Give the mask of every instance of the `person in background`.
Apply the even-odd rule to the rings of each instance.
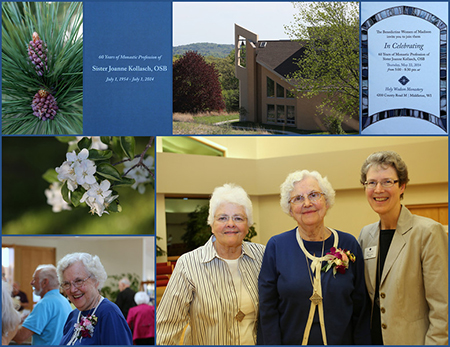
[[[13,339],[17,344],[21,344],[31,337],[33,345],[58,345],[62,336],[62,330],[68,316],[72,309],[67,299],[62,296],[59,291],[59,284],[55,266],[50,264],[39,265],[34,272],[31,284],[34,288],[34,293],[41,298],[27,317],[19,330]]]
[[[155,309],[153,305],[149,305],[150,298],[145,292],[141,291],[136,293],[134,297],[134,301],[136,302],[137,306],[130,308],[127,318],[127,322],[129,326],[133,333],[133,343],[136,345],[154,345],[155,327]]]
[[[118,306],[122,312],[125,318],[126,319],[130,308],[136,306],[134,299],[136,292],[132,289],[130,287],[131,284],[129,279],[127,278],[123,278],[118,282],[119,292],[115,302]]]
[[[304,344],[321,345],[360,345],[371,344],[369,327],[370,305],[364,282],[364,263],[360,246],[353,235],[326,227],[324,220],[328,210],[334,205],[335,192],[328,180],[315,171],[302,170],[289,174],[280,188],[281,192],[280,204],[283,211],[294,219],[297,225],[294,229],[274,236],[268,240],[259,278],[260,316],[260,328],[258,332],[258,344],[273,345],[300,345]]]
[[[361,182],[364,187],[367,200],[372,209],[379,215],[380,220],[363,228],[358,239],[364,252],[366,287],[372,302],[371,332],[373,344],[383,345],[448,345],[448,236],[441,224],[430,219],[412,214],[401,202],[409,179],[407,166],[398,153],[391,151],[382,151],[371,154],[361,166]]]
[[[8,345],[16,333],[19,328],[20,320],[20,314],[14,309],[14,305],[13,301],[11,297],[11,290],[9,284],[2,279],[2,345]]]
[[[253,224],[252,205],[247,193],[240,187],[230,183],[215,189],[210,200],[208,223],[211,227],[212,235],[205,245],[182,255],[178,260],[157,310],[157,330],[156,337],[158,345],[170,345],[179,344],[183,331],[187,325],[183,343],[195,345],[254,345],[256,341],[256,324],[259,310],[257,280],[261,265],[264,249],[263,245],[243,241],[249,231],[249,227]]]
[[[18,282],[14,282],[13,284],[12,297],[18,297],[20,302],[20,307],[18,311],[20,312],[21,311],[24,309],[28,309],[31,307],[30,306],[26,293],[20,290],[20,286]]]
[[[103,286],[107,278],[106,272],[98,256],[93,256],[87,253],[73,253],[65,255],[58,263],[57,270],[59,279],[63,290],[71,302],[75,305],[76,309],[71,312],[64,326],[62,340],[57,344],[62,345],[73,345],[77,344],[88,345],[132,345],[132,337],[131,332],[123,315],[119,308],[113,303],[102,296],[99,291]]]

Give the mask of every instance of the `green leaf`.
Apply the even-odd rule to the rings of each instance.
[[[110,143],[110,137],[108,136],[101,136],[100,139],[102,143],[109,145]]]
[[[87,137],[83,137],[78,143],[78,147],[80,150],[85,149],[89,149],[91,147],[92,143],[92,139]]]
[[[110,212],[120,212],[122,211],[122,207],[121,206],[118,202],[117,200],[113,200],[109,206],[108,205],[107,211]]]
[[[75,207],[78,207],[80,204],[80,200],[86,191],[84,188],[80,187],[73,192],[72,191],[71,197],[71,201]]]
[[[44,180],[45,180],[49,183],[51,183],[58,182],[57,173],[55,170],[56,169],[48,169],[42,176]]]
[[[128,186],[127,187],[132,185],[136,182],[134,181],[136,180],[125,177],[122,177],[120,181],[116,182],[114,182],[114,187],[124,186]]]
[[[61,193],[63,198],[66,202],[70,204],[71,202],[70,198],[69,197],[69,190],[67,185],[67,181],[65,181],[61,188]]]
[[[128,158],[133,159],[135,154],[135,138],[132,136],[123,136],[125,137],[120,137],[120,143],[123,150],[125,154]]]
[[[109,180],[116,181],[121,181],[122,179],[120,174],[118,170],[110,164],[106,163],[101,163],[97,165],[97,174]]]
[[[111,146],[113,151],[117,157],[122,158],[126,155],[123,150],[120,141],[120,137],[113,136],[112,139]]]
[[[56,136],[55,138],[59,141],[63,143],[68,143],[72,141],[76,141],[77,140],[75,136]]]
[[[102,150],[90,149],[89,151],[89,155],[88,159],[95,161],[107,160],[111,158],[113,154],[112,151],[108,150]]]

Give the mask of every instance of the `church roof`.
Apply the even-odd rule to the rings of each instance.
[[[298,69],[296,62],[299,58],[302,58],[305,47],[305,42],[285,40],[281,40],[277,41],[258,41],[256,51],[256,61],[260,64],[276,72],[284,77],[288,77],[288,75]]]

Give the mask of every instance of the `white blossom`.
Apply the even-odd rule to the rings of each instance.
[[[55,168],[55,170],[58,174],[57,176],[58,180],[64,183],[66,180],[69,190],[73,192],[78,186],[76,178],[75,170],[74,169],[71,162],[66,161],[59,167]]]
[[[47,203],[52,206],[52,211],[56,213],[60,212],[63,210],[71,210],[71,208],[69,204],[63,199],[61,192],[61,185],[59,182],[55,182],[50,185],[49,189],[45,189],[45,194],[47,198]]]
[[[85,184],[92,184],[96,182],[94,175],[96,172],[96,167],[93,161],[88,159],[89,155],[89,151],[86,149],[82,149],[77,155],[75,151],[69,152],[66,155],[66,160],[61,166],[56,168],[55,170],[58,174],[57,179],[63,183],[67,180],[67,185],[69,190],[73,192],[78,188],[78,185],[82,185],[86,189],[90,188]]]
[[[146,188],[146,184],[151,183],[152,179],[148,170],[153,168],[154,160],[153,156],[149,156],[143,160],[143,164],[148,168],[142,167],[144,166],[139,165],[133,169],[129,172],[128,172],[127,177],[134,179],[135,183],[131,187],[138,190],[140,194],[144,193]],[[140,158],[139,157],[129,161],[124,161],[124,168],[123,172],[126,172],[131,168],[139,163]]]
[[[76,167],[75,168],[76,180],[79,185],[84,185],[86,184],[91,185],[95,183],[96,183],[96,179],[94,175],[96,172],[96,167],[93,161],[89,160],[84,160]]]
[[[102,139],[98,136],[94,136],[90,137],[87,138],[90,138],[92,140],[91,149],[104,150],[108,149],[108,145],[103,143],[101,140]],[[82,138],[83,140],[83,136],[77,136],[75,141],[71,141],[67,144],[72,145],[74,145],[78,143]]]
[[[107,180],[103,180],[100,184],[96,183],[92,184],[89,189],[85,192],[79,202],[85,202],[90,207],[93,214],[96,213],[100,216],[104,213],[109,213],[104,209],[106,209],[105,202],[109,204],[108,199],[112,192],[109,188],[110,188],[110,182]]]

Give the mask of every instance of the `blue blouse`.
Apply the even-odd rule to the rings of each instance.
[[[268,242],[264,256],[258,283],[260,306],[260,320],[258,334],[258,344],[277,345],[301,345],[310,309],[311,303],[309,299],[313,293],[310,275],[308,268],[311,262],[307,260],[296,239],[297,228],[272,237]],[[338,231],[338,248],[350,250],[356,257],[356,262],[350,262],[349,266],[344,275],[338,272],[334,277],[332,269],[327,272],[321,272],[321,279],[325,328],[328,345],[349,344],[371,344],[370,335],[370,301],[365,287],[363,254],[357,240],[352,235]],[[333,234],[324,242],[303,241],[306,249],[310,254],[320,257],[324,246],[324,255],[329,252],[334,243]],[[323,344],[318,311],[316,307],[315,314],[309,338],[308,344]]]
[[[97,323],[94,328],[93,337],[84,337],[76,340],[75,345],[133,345],[132,336],[131,331],[122,313],[117,305],[105,298],[99,305],[95,314],[98,318]],[[78,321],[79,310],[75,309],[70,314],[63,329],[63,337],[59,345],[67,345],[73,336],[74,330],[74,326]],[[85,317],[93,312],[94,308],[90,310],[80,312]]]

